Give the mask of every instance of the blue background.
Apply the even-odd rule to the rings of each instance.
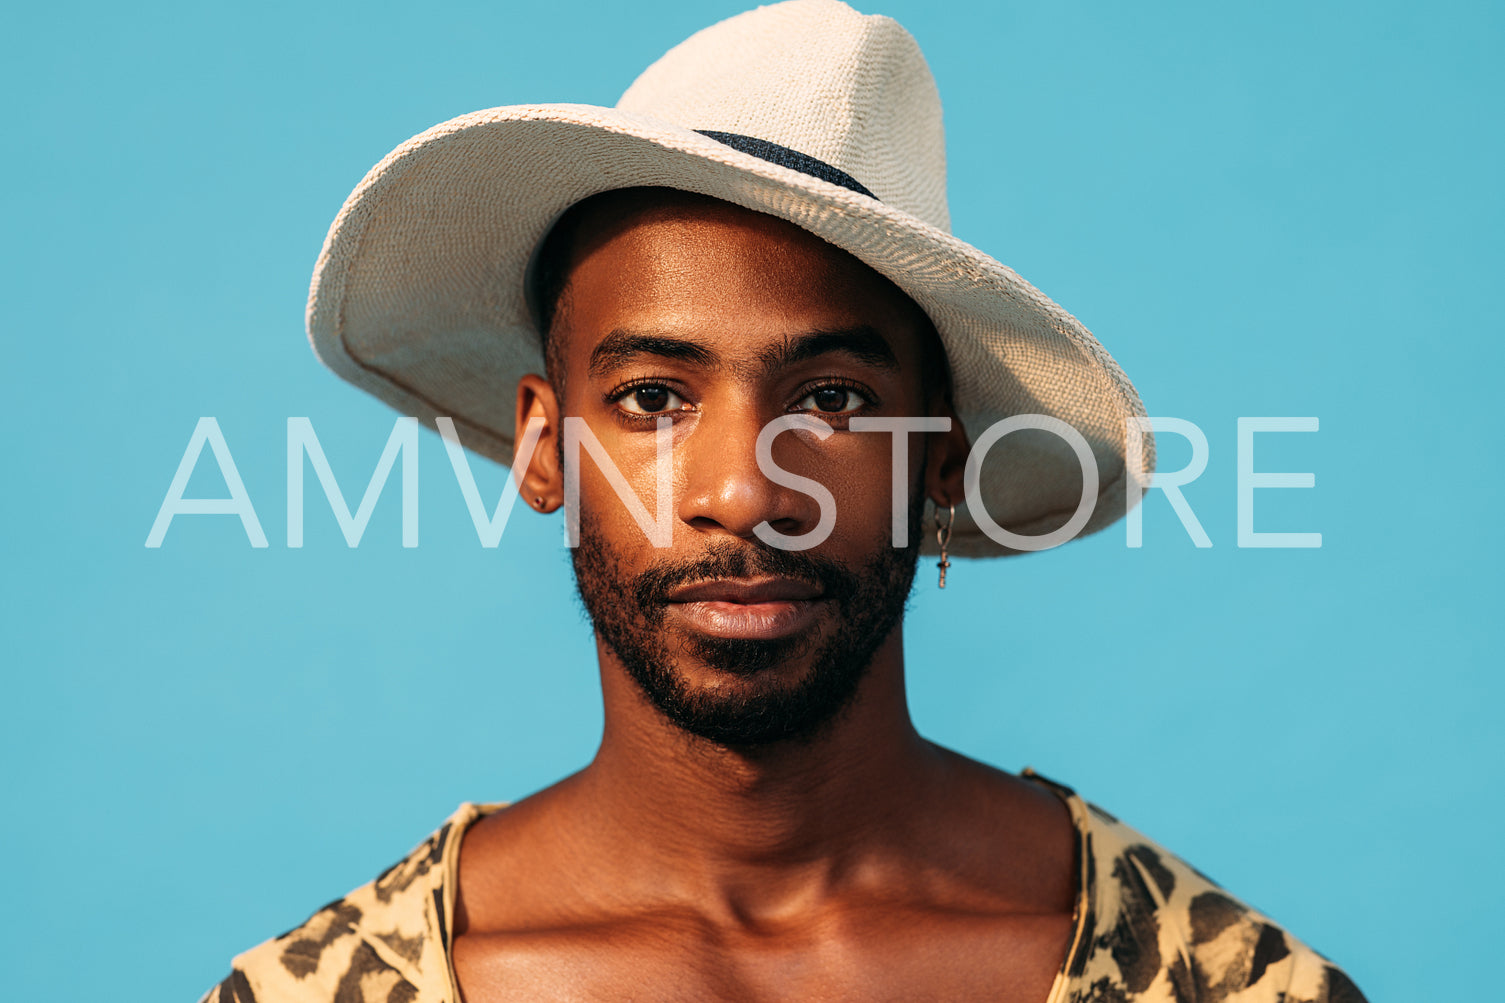
[[[916,720],[929,736],[1008,769],[1034,764],[1164,842],[1347,968],[1374,1000],[1478,998],[1501,890],[1501,559],[1499,425],[1503,13],[1484,3],[1052,5],[894,0],[885,4],[922,42],[945,98],[956,233],[1013,266],[1095,330],[1135,380],[1152,413],[1195,420],[1210,439],[1209,469],[1186,493],[1216,546],[1196,550],[1161,496],[1150,498],[1142,550],[1126,549],[1122,525],[1052,553],[955,567],[944,594],[923,569],[907,634]],[[421,547],[402,550],[394,480],[358,549],[347,549],[310,475],[306,547],[285,548],[285,418],[309,415],[352,502],[372,470],[394,416],[318,366],[301,333],[306,284],[326,229],[349,190],[389,148],[438,121],[487,105],[565,100],[607,104],[667,46],[742,3],[637,4],[30,4],[8,12],[3,177],[4,390],[9,422],[3,465],[4,855],[11,865],[0,929],[7,999],[189,1000],[224,974],[231,956],[379,872],[465,799],[515,799],[586,763],[601,726],[593,659],[557,522],[518,511],[498,550],[481,550],[436,435],[422,438]],[[234,517],[179,517],[158,551],[142,545],[199,415],[217,416],[273,546],[253,551]],[[1316,472],[1316,489],[1259,492],[1259,529],[1322,532],[1321,550],[1240,550],[1236,545],[1236,418],[1262,415],[1318,416],[1321,432],[1260,437],[1260,469]],[[189,496],[224,495],[206,455]],[[1162,467],[1180,468],[1190,450],[1167,435]],[[496,498],[503,474],[478,464],[483,495]]]

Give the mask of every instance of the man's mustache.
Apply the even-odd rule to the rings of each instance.
[[[631,588],[639,608],[661,612],[668,603],[668,594],[674,589],[708,580],[771,577],[793,579],[818,588],[825,599],[841,602],[849,600],[858,593],[860,583],[858,575],[835,561],[799,552],[769,547],[761,543],[721,541],[710,545],[702,555],[692,560],[658,563],[635,576]]]

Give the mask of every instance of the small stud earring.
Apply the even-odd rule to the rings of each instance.
[[[535,496],[534,500],[534,507],[541,510],[544,505],[544,498],[541,496]]]
[[[939,573],[939,588],[944,589],[946,584],[947,569],[951,566],[948,557],[948,547],[954,521],[954,504],[948,504],[948,516],[946,522],[942,524],[937,510],[937,523],[936,536],[940,551],[940,559],[938,563]]]

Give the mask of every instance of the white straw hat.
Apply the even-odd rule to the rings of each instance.
[[[555,220],[572,204],[605,190],[658,185],[702,193],[792,222],[856,256],[895,283],[930,315],[951,361],[955,405],[972,442],[994,423],[1017,414],[1049,415],[1074,427],[1089,444],[1099,476],[1096,504],[1081,532],[1106,527],[1138,500],[1153,468],[1153,441],[1146,435],[1143,470],[1126,469],[1125,419],[1145,412],[1128,378],[1083,325],[1007,267],[950,235],[940,100],[915,40],[891,18],[861,15],[838,0],[791,0],[738,15],[697,33],[647,68],[613,109],[573,104],[509,106],[474,112],[436,126],[400,145],[366,175],[333,222],[315,269],[307,311],[308,333],[317,356],[340,375],[409,415],[453,418],[465,445],[503,464],[512,460],[515,382],[524,374],[544,371],[540,343],[524,294],[530,257]],[[1019,535],[1041,535],[1065,525],[1083,498],[1082,464],[1070,443],[1054,433],[1025,429],[996,439],[981,470],[980,492],[992,521]],[[984,534],[961,504],[950,550],[963,556],[1011,553]]]

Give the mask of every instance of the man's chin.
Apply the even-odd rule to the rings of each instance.
[[[664,650],[675,654],[662,660],[643,659],[641,651],[618,656],[641,690],[670,722],[689,734],[728,747],[765,746],[779,742],[808,740],[830,723],[853,696],[865,667],[861,662],[832,666],[831,642],[816,628],[796,636],[769,641],[672,632],[673,641]]]
[[[808,741],[838,717],[843,701],[822,700],[809,692],[808,681],[791,683],[768,673],[756,678],[740,669],[734,678],[704,684],[679,678],[669,687],[650,684],[643,689],[664,716],[682,732],[727,747],[760,747],[782,742]]]

